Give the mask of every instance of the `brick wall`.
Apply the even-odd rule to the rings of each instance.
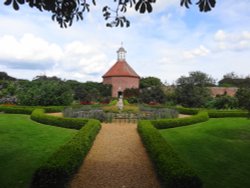
[[[229,96],[235,96],[236,93],[238,89],[237,87],[210,87],[211,94],[214,98],[215,97],[218,95],[223,95],[225,94]]]
[[[131,77],[106,77],[108,78],[104,78],[103,81],[104,84],[111,84],[112,86],[112,97],[118,97],[118,91],[122,91],[122,92],[127,88],[139,88],[139,78]]]

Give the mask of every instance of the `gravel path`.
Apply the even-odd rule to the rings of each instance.
[[[182,118],[189,117],[192,115],[180,114],[179,114],[178,118]]]
[[[154,171],[151,163],[144,148],[136,129],[136,124],[131,124],[118,123],[114,124],[103,124],[102,128],[95,141],[93,146],[90,151],[78,173],[72,181],[70,187],[73,188],[160,188],[159,182]]]

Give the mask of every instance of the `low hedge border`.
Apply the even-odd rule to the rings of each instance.
[[[178,112],[182,114],[193,115],[197,114],[200,110],[201,109],[195,108],[186,108],[184,107],[178,106],[174,108],[178,111]]]
[[[27,115],[31,114],[34,109],[33,107],[27,107],[21,106],[15,107],[17,106],[13,107],[15,106],[1,106],[0,104],[0,112],[2,112],[12,114],[29,114]]]
[[[248,116],[248,112],[247,111],[239,110],[223,110],[205,109],[191,108],[179,107],[174,108],[180,113],[184,114],[193,115],[197,114],[198,112],[202,110],[207,111],[208,114],[210,118],[216,118],[233,117],[246,117]]]
[[[172,128],[176,127],[189,125],[201,122],[208,121],[209,117],[207,112],[205,111],[200,111],[198,114],[190,117],[181,118],[167,119],[152,120],[151,122],[157,129],[161,129]]]
[[[201,180],[194,171],[194,170],[189,167],[185,162],[181,160],[164,138],[161,135],[157,129],[152,125],[150,121],[143,120],[138,122],[138,131],[146,148],[146,149],[149,154],[150,158],[154,164],[154,165],[157,170],[158,175],[162,181],[163,187],[172,188],[202,188],[202,182]]]
[[[209,110],[207,111],[210,118],[219,118],[234,117],[246,117],[248,116],[248,112],[244,111],[240,111],[239,109],[239,111],[227,110],[228,111],[224,110]]]
[[[83,160],[86,156],[93,143],[93,142],[101,127],[100,121],[96,120],[89,120],[84,127],[82,127],[79,131],[69,142],[64,145],[56,152],[38,169],[36,171],[33,176],[32,180],[31,187],[36,188],[47,188],[62,187],[66,187],[71,178],[77,171]]]
[[[36,106],[8,106],[0,105],[0,112],[8,113],[13,114],[26,114],[30,115],[36,108],[40,108],[44,109],[47,113],[59,112],[64,111],[62,110],[66,107],[64,106],[46,106],[44,107],[40,106],[42,107]]]
[[[32,112],[31,117],[31,119],[37,122],[49,125],[57,126],[66,128],[75,129],[79,130],[80,129],[88,122],[88,119],[78,118],[67,118],[59,117],[48,115],[45,114],[45,109],[36,109]]]

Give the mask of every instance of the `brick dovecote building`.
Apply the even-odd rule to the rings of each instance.
[[[123,94],[123,91],[127,88],[139,88],[139,82],[140,78],[138,74],[134,71],[126,61],[125,56],[126,52],[124,48],[122,47],[121,46],[117,52],[118,58],[118,59],[116,63],[102,76],[103,78],[103,84],[111,84],[112,86],[112,97],[118,97]]]

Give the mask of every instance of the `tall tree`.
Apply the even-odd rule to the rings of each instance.
[[[177,80],[176,85],[176,98],[178,103],[184,106],[191,107],[203,107],[208,100],[209,100],[211,96],[210,91],[207,86],[211,86],[215,84],[215,80],[211,77],[209,76],[205,73],[198,71],[194,71],[196,72],[191,72],[190,71],[189,76],[182,76]]]
[[[163,85],[160,79],[156,77],[148,76],[150,77],[141,78],[140,81],[140,87],[141,89],[145,88],[154,87],[161,87]]]
[[[236,94],[236,98],[237,98],[239,102],[239,106],[247,110],[248,110],[248,116],[250,119],[250,84],[248,87],[242,88],[239,89]]]
[[[73,94],[71,89],[64,81],[58,80],[54,80],[54,78],[50,79],[34,79],[33,81],[24,83],[17,93],[18,103],[24,105],[30,105],[34,106],[38,105],[42,106],[55,105],[68,105],[72,103],[73,99]]]
[[[31,8],[36,8],[41,11],[47,11],[52,13],[52,19],[60,24],[61,27],[66,27],[72,25],[73,21],[83,20],[84,13],[89,12],[90,10],[90,4],[96,5],[96,0],[92,0],[92,2],[84,0],[5,0],[4,3],[6,5],[12,5],[15,10],[19,10],[20,5],[27,3]],[[151,13],[153,10],[153,5],[158,0],[113,0],[116,4],[114,8],[109,5],[105,5],[102,10],[104,19],[106,20],[110,20],[106,25],[110,27],[124,26],[129,27],[130,23],[124,15],[126,14],[127,10],[132,8],[136,11],[142,14],[147,13]],[[206,12],[211,10],[216,5],[216,0],[198,0],[197,4],[201,12]],[[188,8],[192,4],[192,0],[180,0],[180,5]]]
[[[233,87],[249,87],[250,85],[250,76],[245,77],[241,77],[236,74],[233,72],[226,74],[222,77],[224,78],[220,80],[219,83],[220,86]]]

